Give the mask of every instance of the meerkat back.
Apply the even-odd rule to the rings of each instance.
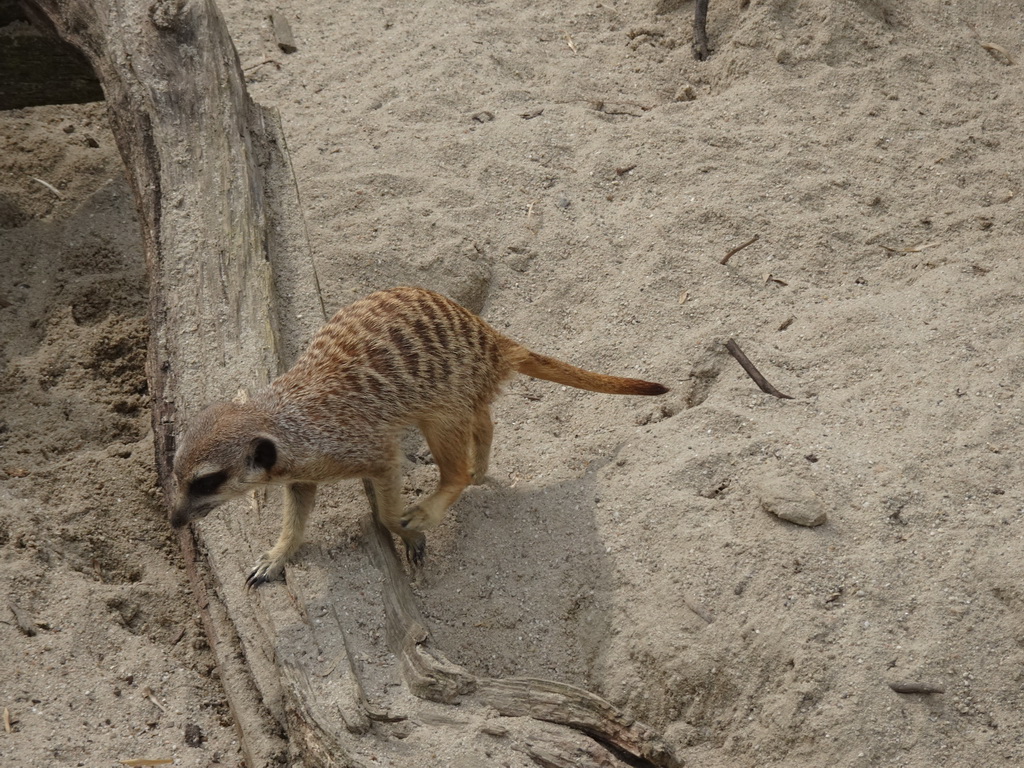
[[[375,293],[340,310],[316,333],[307,350],[292,369],[274,382],[274,388],[286,396],[357,397],[360,406],[381,411],[375,415],[388,421],[395,419],[412,421],[438,415],[438,409],[467,410],[494,399],[502,383],[514,374],[523,348],[500,333],[470,311],[440,294],[420,288],[404,287]]]

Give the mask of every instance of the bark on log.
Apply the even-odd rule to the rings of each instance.
[[[285,323],[322,314],[315,272],[309,257],[295,186],[277,116],[249,101],[237,58],[221,17],[210,0],[31,0],[62,36],[85,54],[104,86],[114,131],[135,192],[151,286],[149,372],[158,471],[164,491],[169,492],[176,423],[209,401],[234,396],[237,385],[261,386],[271,379],[297,350],[280,342],[274,269],[290,298]],[[364,579],[361,589],[372,580],[380,590],[388,639],[411,697],[388,683],[377,687],[369,698],[387,702],[394,715],[370,703],[360,674],[365,649],[356,654],[349,643],[365,641],[366,621],[347,632],[329,591],[359,568],[354,561],[339,569],[336,556],[318,556],[305,548],[284,583],[246,591],[244,573],[269,542],[266,504],[258,493],[249,510],[237,502],[181,535],[183,551],[250,768],[301,763],[308,767],[363,768],[383,755],[399,764],[409,761],[409,734],[426,744],[474,744],[465,729],[476,726],[479,740],[490,739],[478,755],[499,755],[511,765],[524,754],[539,765],[568,766],[680,765],[656,734],[592,693],[549,681],[480,679],[447,659],[433,645],[390,537],[373,517],[364,526],[364,542],[381,573]],[[437,715],[437,702],[458,703],[459,720]],[[286,339],[306,335],[286,326]],[[392,661],[372,661],[375,673]]]

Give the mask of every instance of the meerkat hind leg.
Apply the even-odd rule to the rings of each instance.
[[[413,530],[428,530],[438,525],[448,507],[456,501],[471,480],[470,463],[472,425],[471,418],[448,421],[424,421],[420,426],[438,467],[440,477],[437,490],[425,499],[407,508],[402,516],[401,523],[403,527]]]
[[[472,484],[483,484],[488,469],[493,435],[493,420],[489,404],[485,404],[478,407],[474,413],[472,427],[473,449],[473,459]]]
[[[247,587],[252,588],[281,577],[286,563],[302,543],[307,519],[314,505],[317,487],[315,483],[291,483],[285,489],[282,528],[279,538],[275,546],[263,555],[246,580]]]

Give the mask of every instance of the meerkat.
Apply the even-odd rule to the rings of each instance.
[[[517,372],[581,389],[611,394],[660,395],[669,390],[657,383],[590,372],[534,352],[503,335],[472,312],[440,294],[422,288],[403,287],[377,292],[338,311],[316,334],[296,365],[246,401],[212,404],[196,416],[181,439],[172,464],[178,490],[169,521],[176,528],[203,517],[223,503],[268,483],[286,486],[282,527],[277,543],[261,557],[246,580],[250,588],[281,577],[286,563],[301,544],[319,484],[350,477],[371,480],[381,523],[404,541],[408,558],[418,566],[426,553],[424,532],[437,526],[468,484],[482,482],[488,469],[493,427],[490,405],[503,383]],[[421,429],[441,475],[435,492],[403,509],[400,437],[410,425]]]

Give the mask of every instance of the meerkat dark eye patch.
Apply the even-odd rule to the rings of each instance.
[[[264,438],[257,439],[253,447],[252,464],[265,470],[269,471],[277,462],[277,449],[275,444],[272,440]]]
[[[189,495],[194,496],[206,496],[211,495],[217,492],[227,479],[227,474],[224,470],[200,476],[193,479],[189,486]]]

